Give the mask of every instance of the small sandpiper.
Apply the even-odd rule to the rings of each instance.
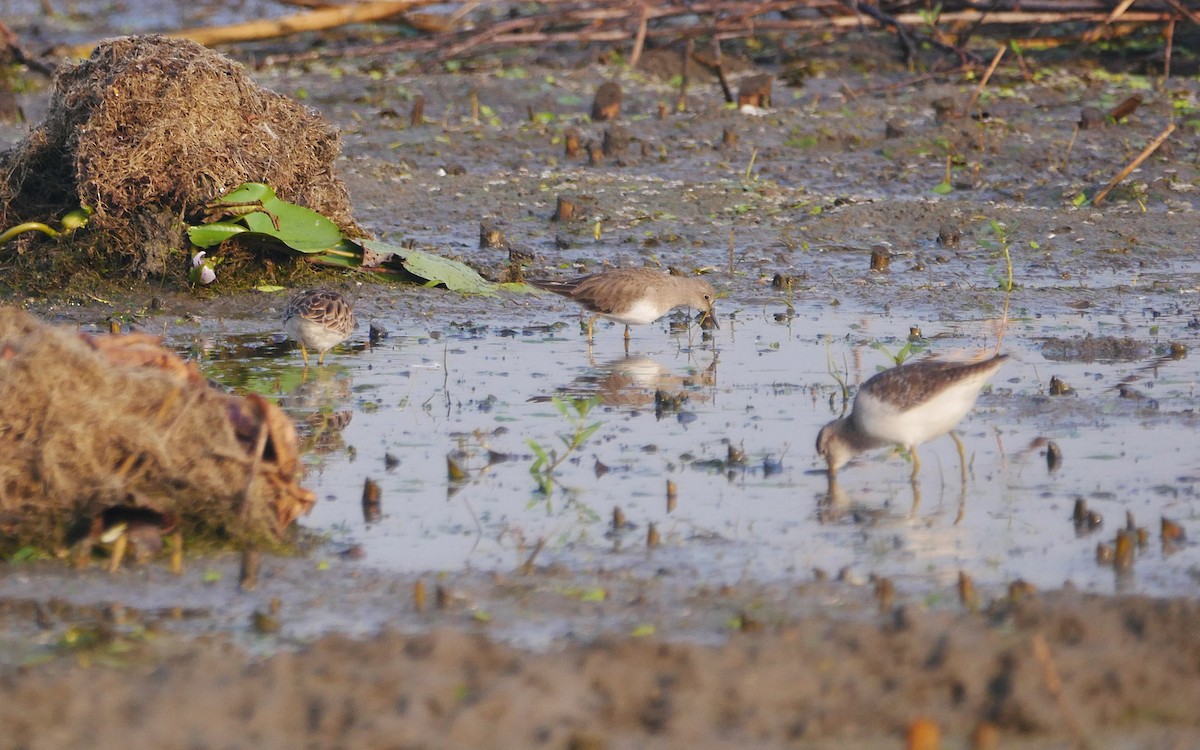
[[[565,281],[533,280],[529,282],[536,287],[567,297],[594,314],[588,321],[588,343],[592,341],[594,324],[600,316],[625,324],[625,340],[630,340],[629,326],[635,324],[648,324],[658,319],[674,308],[684,306],[697,310],[712,321],[713,327],[718,327],[713,308],[715,294],[711,284],[699,278],[676,276],[648,268],[627,268],[600,272]]]
[[[325,352],[349,338],[355,326],[355,318],[351,305],[339,292],[323,289],[310,289],[299,292],[289,299],[283,315],[284,328],[288,335],[299,343],[305,366],[309,365],[308,348],[314,349],[318,354],[318,365],[322,365]]]
[[[953,430],[973,407],[983,386],[997,371],[1008,355],[998,354],[985,360],[973,362],[953,362],[938,360],[924,360],[891,368],[874,375],[861,386],[855,398],[851,414],[825,425],[818,433],[816,450],[827,462],[831,478],[857,453],[889,445],[898,445],[908,450],[913,460],[912,480],[916,479],[920,466],[916,447],[948,432],[953,437],[962,457],[962,446]]]

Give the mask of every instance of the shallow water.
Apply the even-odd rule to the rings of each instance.
[[[301,369],[299,356],[269,327],[224,339],[204,355],[208,374],[230,385],[270,392],[304,426],[317,505],[303,525],[329,535],[332,552],[356,547],[365,565],[403,572],[515,569],[530,558],[579,572],[620,569],[718,582],[810,580],[816,569],[857,579],[884,574],[910,593],[935,595],[966,571],[981,585],[1001,585],[1018,578],[1044,588],[1067,583],[1098,592],[1185,593],[1195,587],[1200,556],[1194,544],[1164,551],[1158,535],[1160,516],[1186,522],[1198,516],[1195,486],[1200,460],[1189,447],[1195,428],[1195,359],[1160,357],[1148,343],[1141,358],[1116,362],[1048,359],[1035,341],[1060,325],[1076,335],[1131,325],[1103,316],[1010,321],[1004,348],[1012,355],[960,428],[969,464],[965,486],[953,441],[943,437],[921,448],[922,470],[914,486],[907,458],[887,449],[867,454],[842,471],[833,497],[812,444],[821,425],[839,415],[844,403],[833,370],[853,386],[888,364],[905,343],[908,321],[838,308],[788,310],[781,300],[750,308],[725,300],[721,330],[706,332],[666,320],[634,329],[629,354],[624,353],[621,327],[600,323],[590,352],[572,311],[552,304],[547,312],[420,330],[395,322],[391,337],[368,348],[361,325],[351,345],[331,352],[324,368]],[[560,452],[573,424],[549,399],[557,395],[572,415],[574,399],[599,399],[581,423],[600,425],[557,469],[548,495],[529,470],[536,456],[528,441]],[[995,348],[995,321],[923,325],[925,351],[949,355]],[[1125,525],[1127,510],[1151,539],[1127,572],[1096,563],[1096,547]],[[1078,534],[1070,516],[1078,496],[1104,518],[1101,528]],[[362,499],[366,479],[380,485],[379,514],[368,518]],[[686,396],[677,411],[655,412],[657,391]],[[1065,459],[1052,473],[1039,437],[1056,441]],[[1051,374],[1077,389],[1074,396],[1045,396]],[[630,526],[614,535],[611,514],[619,506]],[[467,478],[451,482],[447,471],[451,456]],[[657,548],[646,548],[650,523],[661,538]],[[675,509],[667,508],[667,481],[677,488]]]

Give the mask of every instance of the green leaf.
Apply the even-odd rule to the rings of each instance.
[[[640,624],[634,628],[631,634],[634,637],[644,637],[652,635],[657,631],[653,624],[643,623],[645,624]]]
[[[490,296],[496,293],[497,285],[488,281],[468,266],[460,262],[425,252],[373,240],[360,239],[348,244],[358,244],[363,250],[362,265],[369,268],[384,266],[398,262],[409,273],[437,284],[441,284],[452,291]]]
[[[41,555],[38,549],[32,546],[23,546],[11,555],[10,562],[14,563],[30,561],[38,559]]]
[[[248,231],[243,225],[226,222],[217,222],[209,224],[188,227],[189,242],[198,247],[205,248],[217,245],[234,236]]]
[[[601,427],[602,423],[599,421],[588,426],[580,431],[575,441],[576,446],[581,445],[585,442]]]
[[[952,192],[953,188],[952,184],[948,181],[943,181],[930,190],[934,193],[944,195]]]
[[[549,463],[549,458],[545,450],[535,441],[527,438],[526,442],[537,458],[530,466],[530,473],[535,474],[539,472],[542,466]]]
[[[254,287],[254,290],[266,293],[273,293],[283,291],[287,288],[286,287],[268,284],[262,284]]]
[[[250,231],[269,236],[302,253],[315,253],[334,247],[343,240],[341,231],[333,222],[316,211],[279,199],[271,187],[262,183],[244,183],[221,197],[214,207],[218,209],[224,208],[238,217],[233,220],[224,220],[218,223],[236,226],[239,220]],[[193,233],[189,227],[189,238]]]

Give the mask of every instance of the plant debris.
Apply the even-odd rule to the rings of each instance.
[[[242,398],[213,389],[196,368],[160,346],[157,338],[146,334],[91,335],[49,325],[16,308],[0,307],[0,549],[32,545],[59,551],[78,542],[103,538],[108,527],[129,526],[129,517],[150,511],[161,519],[163,530],[179,529],[191,538],[196,534],[219,541],[280,541],[288,526],[312,507],[316,497],[299,485],[298,439],[293,425],[280,409],[254,393]]]
[[[281,197],[327,216],[348,236],[362,235],[352,217],[347,190],[332,168],[340,150],[339,132],[315,111],[255,83],[241,64],[192,42],[148,34],[103,41],[86,61],[60,69],[45,119],[22,142],[0,156],[0,225],[36,220],[45,221],[85,205],[94,211],[87,232],[77,235],[78,242],[45,245],[45,251],[17,255],[32,264],[52,264],[56,253],[82,256],[77,262],[91,267],[98,258],[110,269],[144,278],[167,276],[183,282],[189,267],[184,223],[202,219],[206,205],[245,181],[269,183]]]

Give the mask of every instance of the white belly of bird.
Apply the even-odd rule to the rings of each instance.
[[[644,300],[636,303],[627,310],[621,313],[612,313],[604,314],[605,317],[627,325],[641,325],[651,323],[664,315],[670,308],[666,310],[662,309],[650,301]]]
[[[869,393],[859,393],[854,404],[854,417],[862,431],[880,439],[907,447],[919,445],[949,432],[954,429],[973,407],[979,393],[979,384],[970,379],[952,386],[928,400],[907,410],[901,410]]]
[[[325,352],[332,348],[345,339],[341,334],[326,327],[296,315],[286,322],[285,328],[289,335],[306,346],[319,352]]]

